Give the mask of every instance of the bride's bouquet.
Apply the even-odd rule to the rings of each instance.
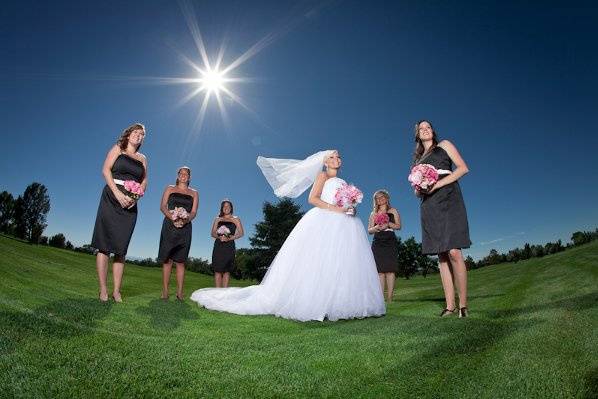
[[[419,192],[428,190],[432,186],[438,181],[439,174],[437,169],[433,166],[429,164],[418,164],[413,167],[408,177],[408,180],[415,189]]]
[[[128,180],[124,181],[123,186],[124,187],[126,191],[126,195],[133,199],[137,201],[140,198],[144,195],[144,191],[140,183],[137,182],[133,180]]]
[[[174,219],[173,224],[177,227],[181,228],[184,224],[184,220],[189,218],[187,217],[189,217],[188,213],[185,208],[181,207],[175,207],[174,209],[170,210],[170,212]]]
[[[346,214],[351,215],[355,215],[355,208],[357,204],[361,203],[363,198],[363,194],[356,186],[345,183],[343,183],[337,190],[334,197],[336,205],[340,207],[347,208]]]

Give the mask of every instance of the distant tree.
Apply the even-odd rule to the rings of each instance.
[[[417,259],[419,254],[421,251],[421,247],[414,237],[410,237],[403,242],[399,237],[398,242],[398,276],[408,279],[417,273],[418,269]]]
[[[39,244],[42,245],[48,245],[48,240],[49,240],[47,236],[41,236],[39,240]]]
[[[65,245],[65,249],[69,250],[73,250],[74,248],[73,244],[69,241],[67,241]]]
[[[467,270],[472,270],[477,268],[477,264],[476,263],[470,255],[468,255],[465,259],[465,263]]]
[[[22,231],[23,237],[31,242],[37,243],[47,225],[45,220],[50,209],[50,200],[45,186],[39,183],[33,183],[26,187],[25,191],[22,197],[22,202],[20,211],[16,223]],[[17,211],[15,208],[15,219],[17,216]]]
[[[185,264],[185,269],[190,271],[209,275],[213,275],[214,273],[210,263],[208,261],[201,258],[196,258],[190,257]]]
[[[236,250],[235,259],[235,267],[231,275],[236,279],[248,279],[255,278],[253,271],[257,270],[258,268],[256,264],[257,260],[257,256],[254,250],[250,248],[240,248]]]
[[[501,256],[496,249],[491,249],[489,253],[489,255],[484,258],[483,257],[482,263],[487,266],[488,265],[493,265],[497,264],[501,262]]]
[[[266,201],[263,206],[263,210],[264,220],[255,224],[255,234],[249,240],[255,255],[255,262],[251,266],[255,268],[250,271],[251,277],[261,280],[288,236],[297,223],[303,215],[298,204],[294,203],[291,199],[281,199],[276,205]]]
[[[545,254],[544,247],[541,245],[533,245],[531,248],[532,257],[543,257]]]
[[[93,255],[95,254],[95,249],[90,245],[92,244],[84,244],[83,246],[74,248],[74,251],[88,254]]]
[[[25,208],[24,201],[22,196],[18,196],[14,204],[14,211],[12,225],[12,232],[17,238],[25,239],[27,234],[27,230],[24,217]]]
[[[12,234],[12,222],[14,217],[15,205],[15,200],[12,195],[12,194],[6,191],[2,191],[0,194],[0,232],[5,233]]]
[[[59,233],[49,238],[49,245],[53,247],[60,248],[65,248],[66,243],[65,245],[66,240],[65,236],[61,233]]]

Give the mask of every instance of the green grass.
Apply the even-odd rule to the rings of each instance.
[[[299,323],[269,316],[240,316],[207,311],[190,302],[160,301],[161,270],[130,266],[125,269],[122,304],[102,304],[97,301],[97,287],[93,257],[48,247],[32,246],[4,236],[0,239],[0,397],[377,397],[473,397],[477,398],[518,397],[596,397],[598,393],[598,242],[540,259],[488,267],[470,273],[470,319],[438,318],[443,302],[439,276],[398,281],[395,303],[389,305],[386,317],[352,321]],[[185,293],[213,284],[210,277],[187,272]]]

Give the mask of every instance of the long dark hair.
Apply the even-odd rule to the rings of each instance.
[[[223,209],[224,205],[227,203],[230,205],[231,209],[230,215],[233,215],[233,211],[234,211],[233,205],[231,201],[227,199],[226,199],[221,202],[219,217],[223,217],[224,216]]]
[[[117,141],[117,144],[122,151],[126,151],[128,143],[130,134],[134,131],[140,129],[141,129],[145,131],[145,127],[143,124],[139,123],[135,123],[125,129],[121,134],[121,135]],[[141,148],[141,144],[137,147],[137,151]]]
[[[189,187],[191,180],[191,169],[187,166],[182,166],[178,169],[177,174],[177,178],[175,184],[176,185],[180,184],[179,183],[178,175],[182,169],[187,170],[189,177],[188,181],[187,182],[187,187]]]
[[[430,150],[437,146],[438,142],[437,134],[433,126],[430,121],[424,119],[418,121],[415,125],[414,131],[415,143],[416,143],[414,152],[413,157],[413,164],[417,163],[421,158],[425,151],[423,144],[419,136],[419,125],[424,122],[428,123],[432,129],[433,136],[432,140],[433,144]]]

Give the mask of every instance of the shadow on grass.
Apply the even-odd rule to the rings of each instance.
[[[587,373],[584,379],[584,386],[585,390],[583,398],[586,399],[594,398],[592,399],[598,398],[598,368],[594,368]]]
[[[501,309],[482,312],[492,319],[507,318],[530,314],[536,312],[551,310],[556,310],[579,311],[598,307],[598,293],[591,293],[569,298],[565,298],[547,303],[543,303],[509,309]]]
[[[187,302],[175,301],[167,301],[160,299],[155,299],[150,302],[148,306],[140,307],[136,308],[137,313],[144,316],[149,316],[151,326],[157,329],[165,331],[173,330],[179,327],[183,320],[192,320],[199,319],[198,314],[192,310],[191,306]]]
[[[101,303],[95,299],[65,299],[57,301],[32,309],[24,309],[20,311],[6,311],[0,312],[0,324],[1,328],[0,343],[0,354],[7,354],[13,352],[18,343],[29,338],[35,339],[46,338],[68,338],[92,332],[97,327],[98,321],[107,316],[111,307],[111,303]]]
[[[407,303],[412,302],[438,302],[444,304],[446,298],[442,297],[429,297],[409,299],[400,298],[400,292],[398,298],[394,300],[396,303],[407,302]],[[489,295],[469,295],[468,300],[470,301],[478,299],[482,299],[498,297],[504,296],[506,294],[491,294],[493,295],[487,294]]]

